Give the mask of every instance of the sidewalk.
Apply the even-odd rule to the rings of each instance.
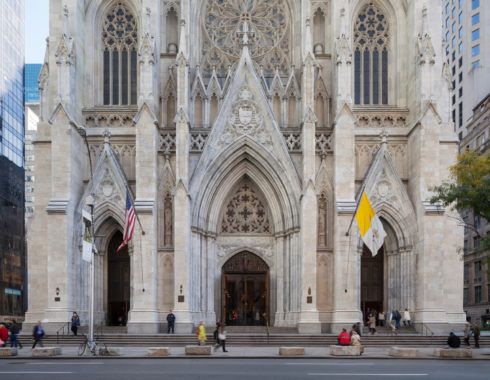
[[[170,347],[170,356],[166,357],[158,357],[158,359],[173,358],[204,358],[211,359],[216,358],[225,359],[223,358],[235,359],[240,358],[245,359],[249,358],[262,359],[280,358],[297,359],[380,359],[391,359],[400,360],[400,358],[394,358],[388,355],[390,347],[366,347],[362,356],[358,357],[342,357],[329,355],[329,347],[306,347],[306,355],[291,357],[279,356],[279,347],[236,347],[232,346],[227,348],[229,352],[225,353],[221,351],[221,348],[210,356],[186,356],[184,352],[184,347]],[[61,359],[112,359],[145,358],[148,350],[148,347],[120,347],[120,356],[106,357],[108,356],[96,357],[86,354],[81,357],[77,355],[78,347],[62,347],[62,355],[53,357],[33,358],[46,360]],[[483,348],[479,349],[473,349],[473,358],[463,360],[490,360],[490,348]],[[442,347],[435,346],[419,348],[419,359],[444,360],[432,356],[434,349]],[[0,358],[10,360],[31,358],[31,347],[25,347],[22,349],[18,350],[18,356]]]

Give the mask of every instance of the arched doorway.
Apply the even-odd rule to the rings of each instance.
[[[126,325],[130,303],[130,260],[127,245],[118,252],[116,252],[123,240],[123,236],[121,232],[117,231],[110,240],[107,251],[108,257],[108,266],[107,270],[108,276],[108,296],[107,300],[108,304],[107,320],[107,324],[113,326]]]
[[[222,267],[222,287],[223,291],[222,296],[223,303],[222,314],[222,318],[227,325],[249,326],[258,325],[265,325],[269,320],[269,267],[261,258],[250,252],[245,251],[237,254],[228,260]]]
[[[364,321],[366,322],[367,310],[374,310],[378,313],[384,309],[384,246],[380,248],[377,254],[373,258],[371,251],[364,244],[361,259],[361,310],[363,314]]]

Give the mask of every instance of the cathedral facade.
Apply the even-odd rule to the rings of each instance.
[[[28,237],[29,303],[26,324],[43,320],[49,332],[65,325],[74,310],[88,321],[90,264],[82,259],[82,214],[90,212],[86,197],[94,197],[95,261],[95,324],[127,326],[129,332],[161,332],[169,309],[176,315],[176,331],[189,333],[199,320],[213,326],[218,317],[231,325],[267,325],[311,333],[334,331],[361,320],[367,308],[386,311],[410,309],[417,330],[446,331],[463,323],[463,264],[457,252],[463,241],[463,231],[449,211],[430,203],[431,188],[447,178],[449,166],[456,161],[457,145],[450,113],[451,82],[441,43],[440,2],[416,0],[202,0],[50,0],[50,33],[40,78],[41,116],[35,141],[35,213]],[[357,203],[364,189],[388,236],[375,257],[364,246],[355,223],[351,226]],[[116,254],[123,235],[127,191],[131,196],[138,217],[132,241]]]

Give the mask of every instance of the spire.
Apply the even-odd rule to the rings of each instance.
[[[186,23],[184,19],[181,19],[180,24],[180,31],[179,48],[179,52],[185,56],[183,57],[187,57],[187,53],[186,34],[186,27],[185,29]]]
[[[64,21],[63,28],[63,35],[65,36],[69,36],[69,10],[66,4],[65,4],[63,8]]]
[[[146,17],[145,32],[146,34],[150,34],[150,29],[151,15],[151,11],[150,7],[146,7]]]
[[[426,5],[424,3],[424,6],[422,10],[422,34],[423,36],[427,34],[428,32],[427,11],[428,12]]]
[[[248,53],[248,48],[250,44],[251,39],[254,37],[255,33],[249,29],[249,26],[247,20],[243,20],[241,27],[237,32],[237,36],[242,40],[242,47],[243,51],[247,51]]]
[[[305,56],[313,53],[313,48],[311,30],[311,22],[309,16],[306,20],[305,24],[306,30],[305,49]]]
[[[345,17],[345,8],[341,8],[340,13],[340,36],[345,35],[346,35]]]

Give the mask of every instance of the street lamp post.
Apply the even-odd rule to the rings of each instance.
[[[95,240],[94,217],[94,212],[95,198],[93,194],[90,194],[86,199],[86,205],[90,208],[91,220],[91,242],[90,265],[90,294],[89,317],[89,340],[91,343],[94,339],[94,315],[95,293],[95,265],[94,261],[95,257]]]

